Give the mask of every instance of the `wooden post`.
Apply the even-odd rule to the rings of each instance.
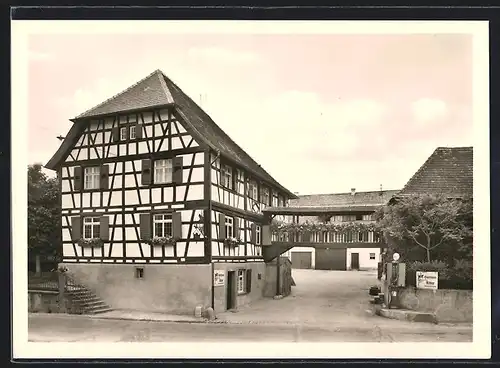
[[[59,312],[62,313],[66,313],[66,302],[65,293],[66,279],[66,275],[62,272],[58,272],[58,276],[59,296]]]
[[[277,287],[276,294],[277,296],[280,295],[280,255],[279,253],[277,258],[276,259],[277,280]]]
[[[41,264],[40,255],[36,254],[38,255],[35,255],[35,263],[36,271],[36,275],[39,276],[41,275]]]

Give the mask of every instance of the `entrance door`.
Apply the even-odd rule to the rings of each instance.
[[[312,252],[291,252],[291,256],[292,268],[301,269],[310,269],[312,266]]]
[[[359,253],[351,253],[351,269],[355,270],[359,270]]]
[[[228,271],[227,289],[226,292],[226,309],[229,310],[234,308],[235,306],[235,272],[233,271]]]

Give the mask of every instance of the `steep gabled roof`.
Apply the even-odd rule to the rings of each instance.
[[[438,147],[413,176],[397,196],[403,196],[425,194],[445,195],[452,198],[472,197],[473,189],[473,147]]]
[[[156,70],[145,78],[118,94],[72,119],[74,123],[57,152],[44,167],[54,170],[67,156],[71,148],[75,144],[85,127],[85,120],[117,113],[169,105],[173,105],[182,117],[195,137],[214,150],[220,152],[221,156],[245,168],[255,176],[279,188],[288,194],[292,198],[296,198],[294,194],[280,184],[256,162],[240,147],[188,96],[172,81],[163,74],[160,70]]]
[[[169,90],[167,88],[161,71],[157,70],[121,92],[79,115],[71,120],[75,120],[94,117],[121,112],[144,109],[159,106],[171,104],[174,102]]]
[[[399,191],[397,190],[385,190],[381,191],[373,191],[349,193],[318,194],[308,195],[301,195],[296,199],[290,200],[289,205],[292,207],[340,207],[346,208],[353,207],[359,208],[364,206],[372,208],[377,206],[381,206],[387,204],[391,197]]]

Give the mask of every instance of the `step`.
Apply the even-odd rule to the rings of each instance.
[[[107,304],[103,301],[99,299],[96,299],[96,300],[80,302],[80,305],[83,307],[89,307],[96,306],[105,305]]]
[[[108,306],[104,307],[98,308],[87,310],[87,312],[85,313],[92,314],[98,314],[107,312],[112,311],[112,310],[113,309]]]

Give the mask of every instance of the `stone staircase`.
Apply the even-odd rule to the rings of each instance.
[[[67,284],[66,293],[71,301],[74,308],[79,314],[98,314],[107,312],[112,311],[112,308],[109,306],[100,298],[94,293],[83,285],[77,284],[71,282]]]

